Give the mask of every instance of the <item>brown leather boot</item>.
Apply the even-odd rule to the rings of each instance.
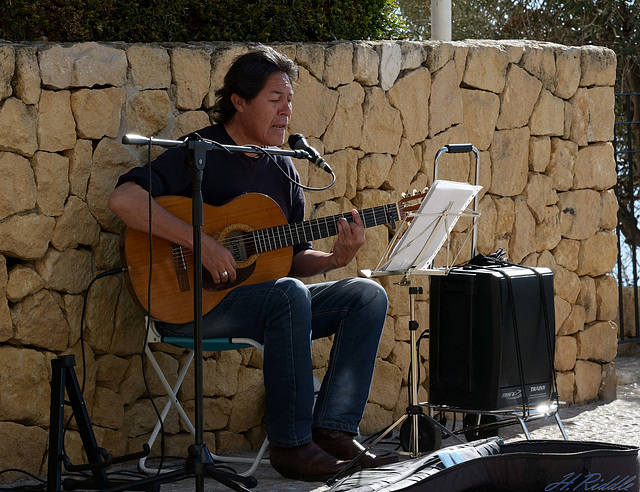
[[[323,429],[313,429],[313,441],[323,450],[339,459],[346,460],[353,460],[361,451],[365,449],[359,442],[354,439],[354,435],[339,430]],[[397,455],[393,455],[377,456],[368,451],[359,458],[358,463],[362,468],[373,468],[397,462],[399,459]]]
[[[270,447],[270,461],[273,468],[286,478],[307,481],[325,481],[337,474],[349,462],[339,460],[322,449],[312,441],[304,445],[289,448],[283,447]],[[349,473],[359,470],[359,465]]]

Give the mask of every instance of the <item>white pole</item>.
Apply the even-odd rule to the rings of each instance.
[[[431,32],[432,30],[431,39],[433,40],[446,41],[451,41],[451,0],[431,0]]]

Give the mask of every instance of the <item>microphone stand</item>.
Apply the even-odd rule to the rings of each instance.
[[[189,154],[189,163],[192,175],[192,216],[193,238],[194,268],[194,327],[195,361],[194,371],[195,381],[195,443],[189,447],[188,457],[186,465],[187,470],[195,473],[197,491],[204,491],[204,478],[205,468],[209,465],[213,465],[213,460],[204,442],[203,427],[203,389],[202,306],[202,266],[201,229],[204,224],[202,189],[202,182],[206,159],[206,149],[200,140],[187,139]]]
[[[204,492],[204,479],[206,474],[235,490],[246,491],[245,487],[233,481],[243,481],[249,488],[258,484],[254,477],[241,477],[237,475],[213,470],[213,459],[204,442],[203,421],[203,384],[202,307],[202,256],[201,241],[204,222],[204,206],[202,194],[202,183],[206,160],[206,152],[210,150],[226,151],[232,153],[257,153],[261,150],[250,146],[223,145],[203,139],[198,134],[191,134],[183,141],[155,139],[136,135],[125,135],[122,140],[123,144],[138,145],[156,145],[169,148],[182,147],[188,149],[188,160],[192,177],[192,203],[194,299],[194,369],[195,391],[195,442],[189,448],[184,472],[167,474],[166,481],[175,481],[190,475],[196,475],[196,492]],[[267,151],[272,154],[288,156],[296,158],[309,158],[309,154],[302,150],[284,150],[275,148]],[[165,477],[160,476],[145,480],[145,484],[149,480],[163,481]]]

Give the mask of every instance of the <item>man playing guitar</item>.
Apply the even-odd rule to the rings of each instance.
[[[264,343],[264,371],[266,424],[272,466],[286,478],[325,481],[336,473],[363,448],[354,439],[367,401],[379,342],[387,310],[387,294],[377,283],[360,277],[305,286],[298,278],[317,275],[346,265],[352,261],[365,239],[362,219],[354,209],[350,222],[343,217],[337,220],[337,239],[331,253],[314,250],[310,241],[293,246],[288,276],[232,288],[203,318],[203,337],[249,337]],[[197,132],[203,138],[229,145],[282,146],[292,111],[293,83],[298,71],[291,60],[270,48],[259,47],[236,59],[224,78],[224,86],[216,92],[217,101],[213,111],[216,124]],[[284,176],[298,182],[300,178],[289,157],[275,156],[275,163],[263,154],[227,154],[223,152],[208,152],[202,187],[205,204],[217,207],[247,193],[265,194],[276,202],[289,223],[304,220],[304,195],[302,189]],[[148,169],[140,167],[123,174],[109,199],[109,208],[132,230],[148,232]],[[191,197],[191,172],[183,165],[186,151],[182,148],[167,150],[152,163],[151,193],[154,198],[169,195]],[[203,265],[215,286],[239,282],[239,266],[230,250],[208,234],[202,234]],[[189,250],[192,246],[192,226],[152,200],[153,235]],[[314,396],[311,339],[335,335],[330,362],[314,407]],[[158,328],[171,335],[193,336],[193,321],[184,323],[157,322]],[[396,461],[396,456],[378,457],[368,453],[359,460],[360,467],[373,467]]]

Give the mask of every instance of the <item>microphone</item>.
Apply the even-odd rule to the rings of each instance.
[[[127,134],[123,136],[122,141],[123,144],[127,145],[131,144],[132,145],[144,145],[148,143],[149,142],[149,138],[134,134]]]
[[[288,143],[291,149],[304,151],[308,154],[307,159],[318,167],[333,175],[333,171],[316,149],[310,146],[303,135],[299,134],[291,134],[288,139]]]

